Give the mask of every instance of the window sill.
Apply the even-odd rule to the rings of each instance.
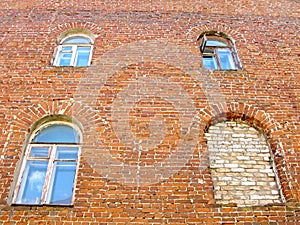
[[[243,68],[233,69],[210,69],[204,68],[208,71],[212,73],[232,74],[233,73],[237,74],[241,74],[245,71],[244,70]]]
[[[79,67],[67,66],[60,66],[48,65],[48,67],[47,65],[45,69],[46,71],[63,72],[69,72],[78,71],[82,71],[86,70],[92,66],[83,66]]]
[[[92,65],[82,66],[66,66],[54,65],[50,65],[53,67],[62,67],[66,68],[64,67],[71,68],[69,67],[76,68],[89,67]]]
[[[11,206],[16,207],[63,207],[70,208],[74,207],[74,204],[68,205],[70,204],[26,204],[12,203]]]
[[[73,69],[79,68],[77,69],[83,68],[87,68],[91,67],[91,65],[85,66],[61,66],[49,65],[48,68],[75,68]]]
[[[225,79],[229,78],[230,79],[238,79],[245,76],[245,70],[241,69],[237,69],[233,70],[208,70],[210,75],[216,77],[216,78]]]
[[[228,72],[232,71],[236,72],[237,71],[242,71],[243,69],[242,68],[230,69],[211,69],[203,67],[206,69],[212,71],[225,72],[229,71]]]

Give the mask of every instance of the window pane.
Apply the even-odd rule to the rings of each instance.
[[[20,204],[39,204],[40,202],[44,184],[46,173],[48,162],[46,161],[27,161],[26,167],[24,172],[22,181],[16,202]]]
[[[53,176],[51,186],[52,186],[51,195],[49,203],[52,204],[71,204],[74,182],[75,173],[76,169],[76,163],[74,162],[55,162],[54,167]]]
[[[231,51],[228,49],[218,49],[218,55],[220,60],[221,68],[224,69],[235,69],[235,67]]]
[[[56,64],[60,66],[70,66],[71,64],[72,53],[69,53],[59,52],[58,59],[57,57],[57,62]]]
[[[61,52],[66,53],[72,53],[72,46],[62,46],[61,48]]]
[[[44,158],[48,158],[49,152],[49,147],[32,147],[30,153],[30,157]]]
[[[79,136],[77,132],[71,127],[67,125],[61,124],[54,124],[56,125],[51,125],[39,131],[33,140],[33,142],[37,142],[56,143],[78,143],[79,141]]]
[[[221,41],[215,40],[207,40],[206,46],[217,46],[226,47],[227,45],[227,44]]]
[[[88,47],[78,47],[77,49],[76,66],[87,66],[89,62],[90,50],[92,48]]]
[[[89,38],[77,36],[72,37],[68,38],[62,43],[65,44],[91,44],[91,42]]]
[[[57,159],[70,159],[77,160],[78,156],[78,148],[76,147],[57,147],[56,158]]]
[[[211,56],[203,56],[203,63],[205,68],[212,69],[216,69],[218,68],[215,57]]]

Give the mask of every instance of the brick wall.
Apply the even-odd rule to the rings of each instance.
[[[1,0],[0,5],[0,125],[0,224],[111,224],[299,224],[300,174],[299,89],[300,7],[298,1],[287,0],[237,1],[129,1],[75,0],[65,1],[47,0],[35,1]],[[69,207],[12,205],[12,197],[27,141],[34,128],[35,123],[45,117],[60,114],[75,119],[83,128],[83,145],[75,191],[74,206]],[[215,179],[210,160],[210,141],[204,136],[209,128],[225,121],[240,121],[263,132],[278,175],[279,190],[286,202],[276,197],[274,201],[255,203],[219,200],[214,188]],[[234,71],[210,71],[202,67],[198,36],[208,30],[222,31],[234,40],[243,69]],[[91,66],[79,68],[53,67],[51,63],[58,38],[64,31],[85,28],[95,35],[94,52]]]
[[[209,153],[211,173],[214,185],[214,190],[216,203],[223,204],[235,203],[239,205],[264,205],[274,203],[280,203],[279,189],[272,162],[270,151],[264,136],[256,129],[247,125],[234,122],[226,122],[216,124],[210,127],[208,131],[205,135],[208,140],[207,144]]]

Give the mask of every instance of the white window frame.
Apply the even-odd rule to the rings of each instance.
[[[78,171],[80,163],[81,148],[82,146],[81,142],[82,138],[82,134],[78,127],[73,125],[74,124],[58,121],[54,121],[56,122],[51,122],[44,125],[35,130],[31,136],[30,142],[27,146],[20,171],[12,202],[12,204],[21,205],[64,205],[69,206],[74,204],[75,196],[75,192],[76,188]],[[47,161],[48,163],[45,179],[40,201],[39,203],[31,203],[17,202],[19,192],[22,191],[21,189],[22,179],[28,179],[28,176],[24,177],[24,174],[28,160],[32,161],[36,161],[43,162]],[[74,176],[74,180],[72,190],[72,195],[71,200],[69,204],[63,203],[64,204],[54,203],[50,203],[50,199],[52,194],[53,183],[51,183],[51,179],[53,181],[54,163],[58,161],[61,162],[76,162],[76,167]],[[41,130],[45,128],[50,125],[67,125],[71,127],[76,130],[79,137],[79,143],[33,143],[31,142],[38,133]],[[59,147],[74,147],[78,148],[77,160],[71,159],[55,159],[58,146]],[[32,147],[49,147],[48,157],[31,157],[30,154]]]
[[[60,65],[59,62],[59,56],[62,51],[62,48],[65,47],[71,47],[72,49],[71,53],[72,55],[69,67],[83,67],[90,66],[91,64],[93,50],[94,44],[93,40],[89,37],[90,36],[79,34],[74,35],[68,36],[61,40],[59,45],[56,50],[55,57],[53,65],[56,66],[60,67],[63,66],[67,66],[65,65]],[[83,66],[76,66],[77,62],[77,48],[80,47],[90,47],[90,52],[88,61],[87,65]],[[74,37],[78,37],[76,36],[84,38],[89,39],[90,43],[90,44],[81,43],[67,44],[69,43],[65,44],[63,43],[68,39]]]

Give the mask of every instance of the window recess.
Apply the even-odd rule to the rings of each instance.
[[[27,147],[14,196],[13,201],[14,204],[30,205],[72,205],[74,201],[74,193],[76,181],[76,176],[78,168],[80,151],[81,147],[80,142],[80,138],[77,131],[72,127],[65,124],[53,124],[35,133],[35,136]]]
[[[72,36],[63,40],[59,46],[57,46],[57,49],[55,57],[54,64],[56,66],[72,66],[76,67],[89,66],[91,62],[93,46],[93,44],[92,40],[87,37],[81,36]]]
[[[201,41],[200,46],[200,51],[202,54],[203,66],[208,69],[219,70],[235,70],[239,68],[240,68],[239,63],[235,49],[231,43],[231,42],[226,39],[221,38],[218,36],[207,36],[204,34]]]

